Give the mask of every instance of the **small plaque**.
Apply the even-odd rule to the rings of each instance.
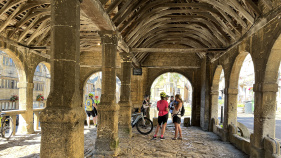
[[[142,69],[140,68],[134,68],[133,71],[133,75],[142,75]]]

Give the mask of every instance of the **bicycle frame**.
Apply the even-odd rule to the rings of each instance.
[[[142,118],[142,119],[144,123],[144,118],[143,113],[135,113],[137,114],[132,114],[132,117],[137,116],[133,121],[132,124],[132,128],[138,121],[138,120]]]

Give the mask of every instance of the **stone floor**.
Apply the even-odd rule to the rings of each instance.
[[[153,134],[148,135],[146,136],[138,134],[134,128],[133,131],[133,139],[120,139],[120,145],[121,149],[120,154],[116,157],[141,157],[145,158],[154,157],[188,157],[201,158],[209,157],[207,158],[218,157],[238,158],[249,157],[243,153],[230,144],[226,142],[222,142],[219,137],[214,134],[210,132],[205,132],[196,127],[183,128],[183,140],[171,140],[174,131],[172,126],[168,127],[165,135],[166,139],[161,141],[160,139],[155,140],[151,140]],[[13,137],[9,140],[0,139],[0,158],[34,158],[39,157],[40,147],[40,143],[41,133],[29,135],[18,135]],[[96,128],[92,128],[88,129],[86,127],[84,131],[85,135],[85,157],[93,157],[94,148],[96,135]]]

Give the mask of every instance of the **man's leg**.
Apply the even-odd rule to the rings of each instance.
[[[93,119],[94,127],[96,124],[96,122],[97,116],[94,116]]]
[[[87,123],[89,129],[90,127],[90,116],[87,117]]]

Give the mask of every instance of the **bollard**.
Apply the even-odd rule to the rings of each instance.
[[[189,127],[190,125],[190,117],[184,117],[184,127]]]
[[[158,122],[158,117],[154,117],[153,120],[153,126],[157,126]]]
[[[223,106],[221,106],[221,123],[223,123]]]

